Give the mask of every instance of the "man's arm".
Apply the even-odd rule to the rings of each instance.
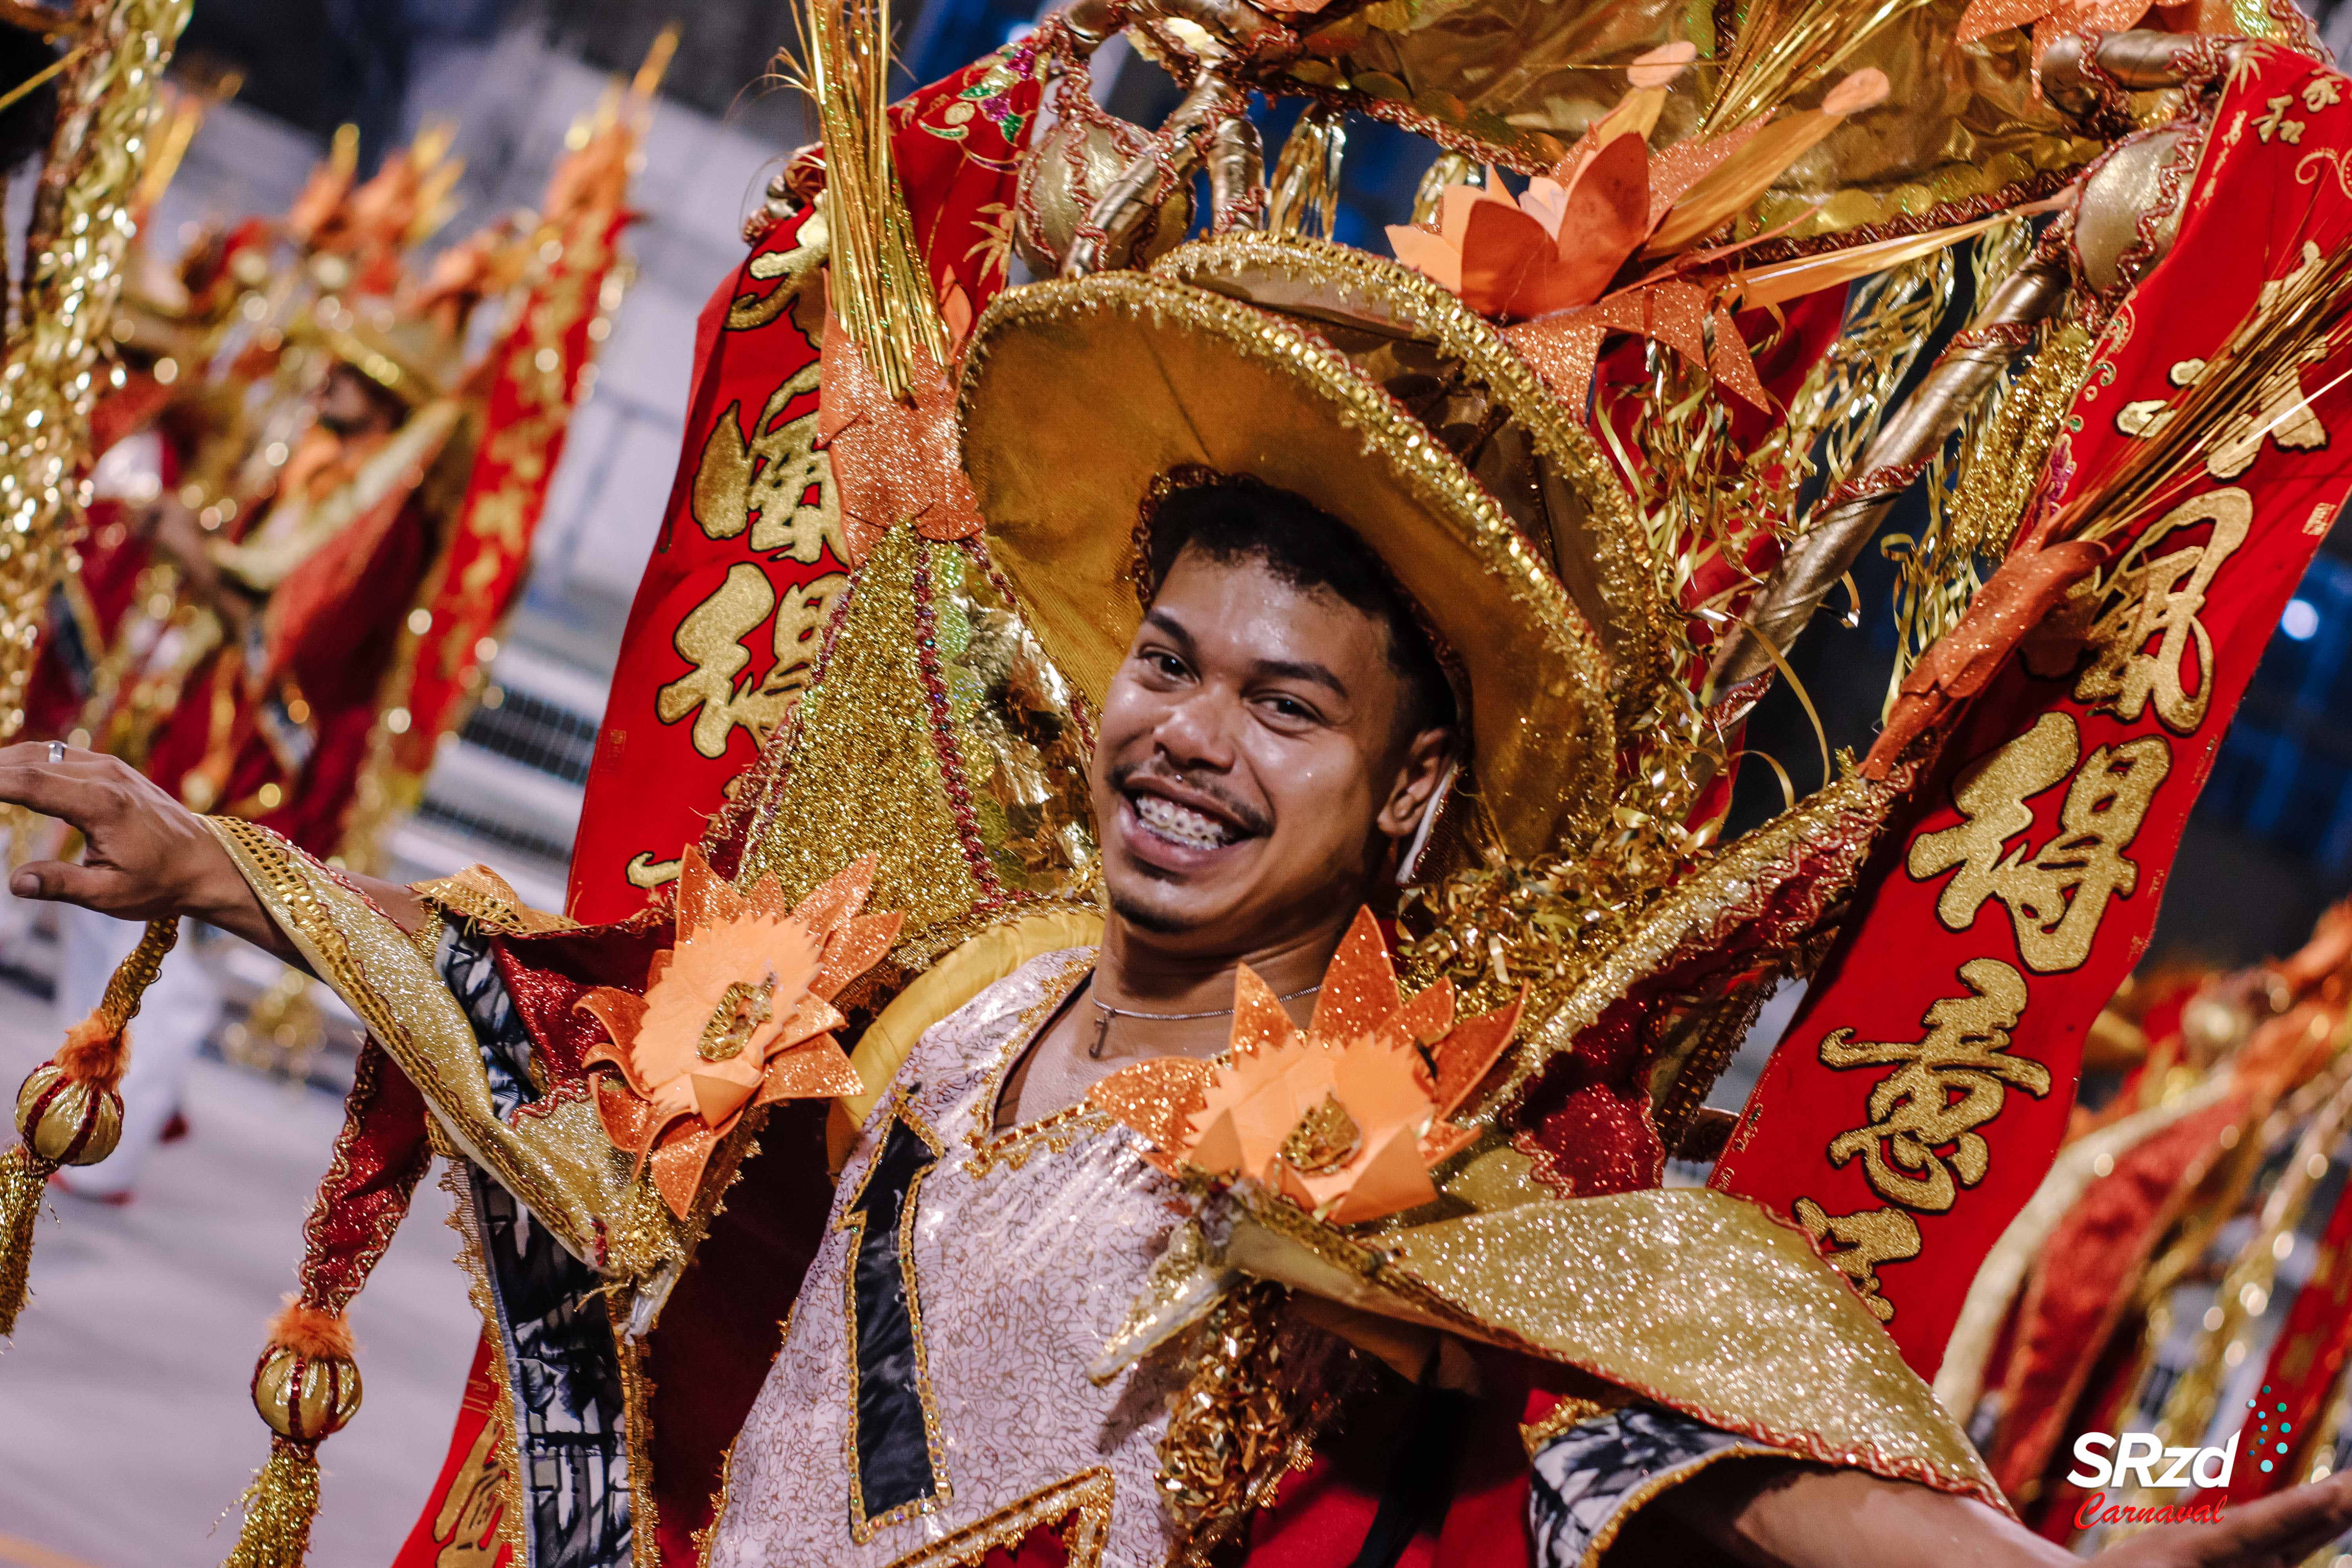
[[[1825,1568],[1854,1563],[1948,1568],[1959,1563],[1998,1565],[2078,1564],[2082,1560],[1982,1503],[1856,1470],[1746,1461],[1705,1470],[1662,1499],[1691,1528],[1738,1561],[1768,1568]],[[2159,1526],[2144,1531],[2091,1560],[2108,1568],[2291,1568],[2352,1527],[2352,1470],[2231,1510],[2220,1524]]]
[[[61,761],[51,763],[49,744],[34,742],[0,748],[0,800],[61,819],[80,832],[87,845],[81,864],[50,860],[30,862],[12,873],[8,889],[20,898],[71,903],[125,920],[146,921],[179,915],[200,919],[244,939],[292,964],[307,967],[304,959],[269,915],[220,843],[185,806],[117,758],[68,748]],[[356,875],[349,879],[403,929],[414,932],[426,922],[426,908],[406,886]]]

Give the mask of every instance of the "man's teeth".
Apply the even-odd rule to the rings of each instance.
[[[1242,836],[1229,826],[1200,812],[1160,796],[1139,795],[1131,797],[1137,816],[1154,832],[1181,844],[1202,848],[1220,847],[1235,841]]]

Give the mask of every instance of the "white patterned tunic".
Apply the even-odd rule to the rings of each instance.
[[[1173,1535],[1153,1484],[1178,1357],[1158,1352],[1097,1387],[1087,1374],[1134,1302],[1149,1268],[1192,1208],[1178,1188],[1138,1156],[1136,1136],[1083,1105],[993,1136],[995,1102],[1008,1071],[1057,1004],[1091,967],[1090,950],[1041,956],[925,1033],[869,1119],[838,1183],[833,1213],[779,1352],[734,1449],[711,1568],[787,1568],[974,1560],[1041,1525],[1076,1517],[1074,1560],[1139,1565],[1166,1561]]]

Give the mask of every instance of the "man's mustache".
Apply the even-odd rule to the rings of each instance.
[[[1108,777],[1115,789],[1124,793],[1134,779],[1152,778],[1177,784],[1214,803],[1247,833],[1257,837],[1270,834],[1273,825],[1271,818],[1213,781],[1196,777],[1151,759],[1113,766]]]

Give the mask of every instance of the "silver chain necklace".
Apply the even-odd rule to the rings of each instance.
[[[1127,1018],[1150,1021],[1195,1021],[1230,1016],[1235,1011],[1232,1006],[1201,1012],[1164,1014],[1118,1008],[1101,1001],[1092,994],[1090,979],[1087,1001],[1098,1011],[1097,1026],[1087,1054],[1092,1059],[1100,1060],[1113,1018]],[[1284,1003],[1319,992],[1320,983],[1277,998]]]

